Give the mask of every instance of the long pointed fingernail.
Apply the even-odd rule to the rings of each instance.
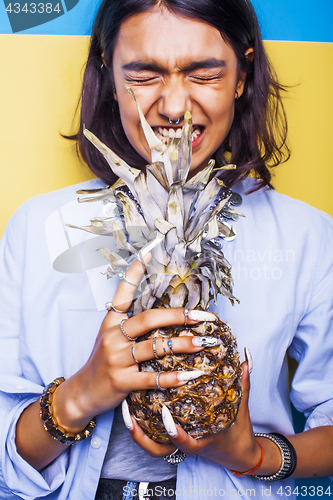
[[[139,250],[140,251],[136,254],[136,258],[141,261],[141,260],[145,260],[144,259],[148,253],[164,239],[164,235],[158,233],[156,237],[149,243]]]
[[[134,427],[133,424],[130,414],[128,405],[126,400],[123,400],[122,405],[122,414],[125,426],[127,427],[127,429],[131,431],[133,428]]]
[[[177,379],[182,382],[192,380],[204,375],[205,372],[202,370],[194,370],[192,371],[182,371],[177,373]]]
[[[248,367],[249,375],[252,371],[253,367],[253,361],[252,356],[248,348],[246,347],[245,346],[244,351],[246,360],[248,363]]]
[[[217,321],[217,316],[214,314],[210,312],[199,310],[190,310],[188,314],[188,315],[191,320],[198,321]]]
[[[222,344],[222,342],[220,339],[213,337],[193,337],[192,340],[193,345],[197,347],[213,347],[218,346]]]
[[[176,437],[178,433],[177,430],[175,423],[172,416],[170,412],[166,406],[162,406],[162,419],[166,430],[170,437]]]

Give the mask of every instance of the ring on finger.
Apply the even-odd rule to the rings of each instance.
[[[165,347],[165,340],[166,339],[162,338],[162,344],[163,350],[166,356],[168,354]]]
[[[144,258],[140,255],[140,251],[139,253],[135,255],[135,257],[142,265],[146,267],[148,265],[144,262]]]
[[[127,279],[125,274],[127,273],[124,272],[120,272],[119,275],[119,280],[122,280],[135,287],[139,286],[138,285],[138,283],[136,284]]]
[[[169,337],[167,344],[170,350],[171,355],[175,355],[174,354],[172,347],[172,341]]]
[[[127,319],[122,319],[120,323],[120,327],[121,331],[126,338],[131,341],[135,341],[138,337],[133,337],[133,338],[128,335],[125,331],[123,325],[126,320],[127,322]]]
[[[161,358],[157,355],[156,348],[156,337],[154,337],[152,346],[153,348],[154,355],[156,359],[160,359]]]
[[[160,391],[165,391],[166,389],[167,388],[162,388],[159,383],[159,378],[162,372],[158,372],[156,376],[156,383],[157,389],[162,390]]]
[[[183,324],[187,325],[188,318],[189,312],[189,311],[186,307],[184,310],[185,319],[185,323]]]
[[[133,358],[136,363],[140,363],[139,362],[136,358],[134,354],[134,346],[136,345],[135,341],[132,345],[131,352]]]
[[[123,311],[116,308],[114,306],[112,302],[113,301],[107,301],[105,305],[106,310],[111,311],[111,310],[117,313],[123,314],[127,314],[127,311]]]
[[[177,448],[174,452],[170,454],[163,457],[164,460],[173,465],[176,465],[181,462],[185,459],[187,455],[181,451]]]

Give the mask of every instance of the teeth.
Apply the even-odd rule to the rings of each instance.
[[[153,129],[155,134],[158,138],[161,141],[166,145],[168,141],[169,138],[181,138],[182,130],[182,128],[176,128],[178,129],[172,128],[168,129],[160,127]],[[197,139],[197,137],[201,134],[201,130],[199,128],[195,128],[192,133],[192,142]]]
[[[200,136],[200,131],[199,129],[195,129],[193,133],[192,134],[192,140],[195,140],[198,136],[199,134]]]

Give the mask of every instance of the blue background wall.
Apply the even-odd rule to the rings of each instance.
[[[253,4],[257,12],[262,27],[263,37],[266,40],[313,42],[333,42],[333,0],[320,0],[316,1],[310,0],[253,0]],[[52,13],[47,14],[44,7],[44,13],[27,13],[22,11],[24,5],[28,4],[28,10],[32,11],[32,2],[21,1],[17,2],[10,2],[6,0],[0,0],[0,33],[5,34],[19,33],[26,34],[51,35],[89,35],[93,19],[101,1],[81,0],[64,0],[47,2],[43,3],[52,5]],[[36,10],[43,10],[39,6],[38,0],[36,4]],[[20,10],[20,14],[15,14],[14,10]],[[11,5],[12,14],[8,13]]]

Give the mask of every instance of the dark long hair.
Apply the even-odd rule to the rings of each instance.
[[[120,27],[124,20],[135,14],[147,11],[158,4],[175,13],[191,18],[198,19],[218,29],[222,37],[234,50],[238,60],[238,70],[247,72],[246,82],[243,94],[235,103],[235,112],[234,119],[230,132],[215,154],[217,166],[222,166],[226,163],[225,152],[231,153],[231,163],[237,164],[237,170],[223,171],[223,180],[230,187],[252,171],[258,179],[255,190],[266,186],[271,187],[271,173],[268,167],[276,166],[290,158],[289,150],[286,143],[287,123],[281,96],[284,87],[279,84],[265,52],[257,19],[255,12],[249,0],[103,0],[93,26],[90,50],[84,76],[81,104],[80,128],[77,134],[67,137],[77,140],[80,153],[91,169],[97,176],[108,184],[115,182],[116,178],[103,157],[90,142],[85,139],[82,132],[83,124],[130,165],[139,168],[145,167],[146,162],[129,143],[122,126],[118,105],[114,97],[112,74],[107,68],[112,68],[112,58]],[[254,49],[253,62],[246,58],[244,53],[250,48]],[[101,65],[103,52],[106,66]]]

